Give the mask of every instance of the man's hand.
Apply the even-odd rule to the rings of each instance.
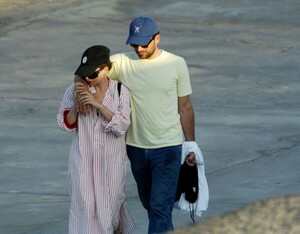
[[[185,160],[187,164],[187,165],[192,166],[196,165],[195,164],[195,158],[196,160],[194,152],[190,152],[186,157]]]

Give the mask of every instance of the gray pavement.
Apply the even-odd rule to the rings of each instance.
[[[124,43],[128,30],[128,25],[133,17],[141,14],[154,16],[159,22],[161,30],[161,48],[185,57],[189,67],[193,89],[192,99],[196,115],[196,136],[205,158],[206,172],[210,190],[210,207],[197,221],[230,211],[265,198],[279,195],[300,193],[300,100],[299,96],[300,90],[300,3],[296,0],[278,1],[257,0],[249,1],[208,1],[204,0],[170,1],[125,1],[96,1],[45,14],[36,15],[3,28],[0,37],[0,72],[1,76],[0,97],[0,234],[67,234],[69,201],[67,179],[67,159],[72,136],[60,130],[56,123],[56,113],[66,88],[70,83],[82,52],[89,46],[100,43],[109,46],[113,53],[131,50]],[[136,234],[146,233],[147,217],[138,199],[134,180],[128,168],[126,192],[128,205],[136,223]],[[174,210],[175,227],[190,224],[189,214]]]

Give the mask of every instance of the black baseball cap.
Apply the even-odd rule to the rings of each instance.
[[[102,45],[95,45],[93,46],[88,48],[83,54],[81,58],[81,63],[78,68],[73,75],[77,75],[81,77],[87,77],[94,73],[96,69],[99,65],[106,64],[110,62],[110,49]]]

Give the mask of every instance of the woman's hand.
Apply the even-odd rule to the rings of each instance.
[[[82,95],[84,92],[88,92],[88,86],[86,82],[87,81],[82,80],[82,79],[75,76],[75,90],[77,110],[80,114],[87,115],[90,113],[91,113],[91,106],[89,105],[84,105],[80,104],[79,99]]]
[[[78,100],[81,105],[91,105],[97,108],[98,110],[102,104],[100,104],[92,94],[88,92],[81,92]]]

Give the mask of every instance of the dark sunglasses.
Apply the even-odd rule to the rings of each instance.
[[[152,39],[147,43],[149,44],[144,45],[130,44],[130,46],[136,49],[137,47],[141,46],[143,48],[148,48],[148,47],[150,44],[154,39],[157,34],[156,34],[152,36]]]
[[[94,79],[98,77],[98,75],[101,71],[101,69],[99,69],[93,73],[89,76],[86,76],[90,79]],[[82,79],[85,79],[87,77],[82,77]]]

